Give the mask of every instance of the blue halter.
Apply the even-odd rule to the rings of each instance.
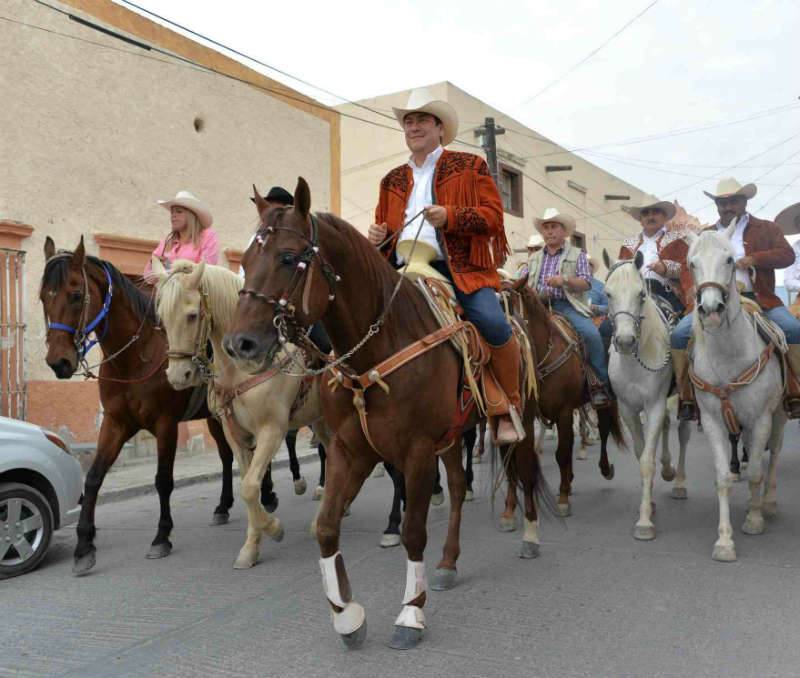
[[[74,335],[74,341],[80,362],[84,359],[88,352],[106,336],[109,327],[108,318],[113,295],[113,283],[110,271],[104,263],[103,268],[107,279],[108,287],[102,308],[95,318],[83,328],[74,328],[63,323],[53,322],[48,322],[48,329],[64,331]],[[84,302],[84,309],[88,306],[89,294],[88,282],[84,271],[84,279],[86,283]],[[102,334],[98,337],[95,330],[105,320]],[[95,338],[91,340],[90,335],[95,332]]]

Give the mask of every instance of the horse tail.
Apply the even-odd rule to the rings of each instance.
[[[538,453],[535,449],[534,444],[533,463],[533,495],[537,507],[544,510],[548,514],[559,519],[563,526],[567,526],[559,511],[556,497],[552,489],[549,485],[542,470]]]
[[[622,428],[618,404],[617,400],[612,400],[609,405],[605,410],[600,410],[598,417],[607,416],[608,429],[618,447],[622,450],[627,450],[627,444],[625,440]]]

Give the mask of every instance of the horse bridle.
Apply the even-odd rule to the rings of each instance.
[[[168,359],[189,359],[197,369],[203,382],[209,382],[213,374],[212,360],[208,350],[210,337],[213,326],[213,320],[208,307],[208,292],[204,282],[199,288],[200,300],[198,315],[199,328],[195,338],[194,348],[190,350],[175,350],[171,348],[166,353]]]

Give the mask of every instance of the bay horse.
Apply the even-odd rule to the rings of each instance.
[[[323,423],[319,392],[319,377],[304,382],[304,377],[290,376],[275,368],[254,377],[239,370],[222,349],[222,338],[230,330],[243,280],[228,268],[183,260],[176,260],[168,273],[157,258],[152,258],[153,273],[158,280],[156,299],[158,317],[163,324],[169,343],[167,379],[178,391],[208,383],[208,408],[218,416],[242,471],[240,494],[247,507],[248,523],[246,540],[234,563],[234,569],[248,569],[258,562],[262,533],[280,542],[284,533],[280,520],[260,504],[260,489],[266,473],[288,430],[311,425],[324,446],[329,434]],[[296,352],[296,359],[304,365],[308,359],[295,347],[285,346],[284,351]],[[208,342],[212,347],[213,362],[207,352]]]
[[[588,395],[584,388],[584,363],[578,345],[568,341],[555,325],[550,312],[533,289],[527,285],[527,277],[515,283],[504,283],[505,294],[512,294],[510,302],[524,320],[531,339],[538,381],[537,417],[548,426],[555,424],[557,432],[557,446],[555,455],[561,473],[558,499],[558,514],[563,517],[571,515],[570,495],[573,478],[574,413],[587,403]],[[608,460],[607,443],[610,434],[621,449],[625,447],[617,406],[613,400],[610,405],[597,411],[601,448],[599,467],[604,478],[611,481],[615,475],[614,466]],[[514,485],[509,483],[505,509],[500,518],[500,529],[507,532],[515,529],[516,494]]]
[[[766,342],[757,328],[758,319],[745,311],[736,280],[735,256],[731,241],[736,225],[735,221],[723,232],[709,231],[689,235],[690,246],[687,257],[697,295],[697,302],[693,318],[693,349],[689,371],[702,417],[702,423],[714,458],[719,509],[718,537],[711,554],[714,560],[727,562],[737,560],[730,518],[729,495],[732,481],[729,471],[727,442],[741,435],[750,456],[748,467],[750,498],[742,532],[752,535],[762,534],[765,528],[764,516],[776,515],[777,507],[776,489],[777,463],[782,446],[786,416],[782,406],[783,384],[779,351],[784,338],[778,328],[779,340]],[[771,452],[763,498],[760,491],[763,480],[762,455],[767,446]]]
[[[156,437],[158,457],[155,485],[159,497],[160,513],[156,535],[147,554],[147,558],[163,558],[171,552],[170,534],[173,526],[170,508],[170,496],[174,486],[173,474],[179,422],[185,419],[207,419],[208,428],[216,443],[222,464],[222,492],[212,520],[216,525],[228,523],[229,509],[233,505],[232,474],[233,454],[217,421],[211,417],[203,397],[195,405],[191,391],[177,392],[171,388],[165,374],[167,339],[157,326],[151,298],[140,290],[110,263],[86,254],[82,237],[74,252],[57,251],[53,240],[47,236],[44,248],[46,261],[41,281],[40,298],[48,325],[46,362],[59,379],[68,379],[75,374],[93,342],[89,338],[93,330],[103,354],[103,361],[98,374],[99,392],[104,414],[98,438],[96,455],[86,476],[81,512],[77,527],[77,543],[74,553],[73,572],[78,575],[87,574],[96,564],[95,527],[95,506],[105,475],[116,460],[124,443],[140,430],[147,430]],[[268,482],[262,491],[262,501],[275,501]]]
[[[475,425],[477,416],[461,422],[462,359],[445,339],[436,343],[440,328],[420,291],[411,281],[400,276],[373,245],[351,225],[331,214],[310,212],[311,193],[303,178],[298,179],[293,207],[268,209],[253,187],[262,218],[256,238],[244,254],[245,282],[232,331],[225,337],[224,349],[249,373],[269,367],[283,340],[298,341],[308,326],[321,319],[337,356],[333,378],[322,391],[324,416],[334,436],[328,449],[327,486],[318,518],[317,535],[321,554],[320,567],[326,596],[332,610],[334,628],[348,647],[360,647],[366,635],[365,609],[354,600],[339,543],[342,514],[379,460],[387,461],[404,475],[407,505],[401,535],[408,556],[402,609],[395,622],[390,648],[405,649],[417,646],[426,623],[423,611],[428,588],[423,556],[427,540],[426,521],[434,484],[438,453],[445,464],[450,494],[450,516],[443,556],[436,569],[432,588],[445,589],[455,585],[462,505],[465,494],[465,478],[461,460],[460,429]],[[535,497],[546,493],[535,454],[529,454],[519,474],[526,483],[526,505],[531,505],[531,524],[535,523]],[[428,346],[413,359],[387,375],[381,363],[404,349],[411,351]]]

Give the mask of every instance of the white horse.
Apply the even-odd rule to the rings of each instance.
[[[614,330],[609,362],[609,375],[613,389],[618,399],[621,414],[633,437],[635,451],[640,467],[642,490],[639,516],[634,528],[634,538],[641,540],[653,540],[657,533],[652,519],[655,505],[652,498],[656,451],[660,438],[662,443],[661,474],[665,481],[676,480],[672,490],[673,499],[687,499],[685,468],[686,449],[690,435],[689,422],[684,421],[679,424],[680,453],[677,474],[672,466],[668,442],[670,422],[667,413],[667,400],[673,376],[669,342],[669,326],[649,293],[640,270],[644,258],[639,251],[633,259],[612,263],[604,250],[604,260],[609,270],[605,288],[609,306],[608,315]],[[645,416],[644,430],[641,418],[643,412]]]
[[[222,347],[222,337],[230,329],[242,284],[241,278],[226,268],[180,260],[176,261],[168,274],[158,259],[153,258],[153,271],[158,279],[157,310],[167,334],[169,345],[167,377],[174,388],[181,389],[199,385],[207,375],[202,372],[212,371],[208,392],[209,409],[218,415],[242,471],[240,494],[247,507],[248,523],[246,540],[235,561],[234,568],[245,569],[254,566],[259,558],[261,535],[266,534],[279,542],[283,537],[283,529],[279,519],[265,510],[260,502],[260,488],[268,466],[277,452],[289,429],[310,425],[325,446],[330,436],[322,421],[318,378],[309,385],[302,385],[302,378],[274,370],[268,378],[250,387],[255,377],[236,368]],[[221,389],[237,388],[238,392],[230,403],[235,424],[223,411],[225,404]],[[205,364],[207,340],[213,348],[213,365]],[[301,353],[295,356],[301,366],[305,364]],[[297,367],[290,362],[288,371],[297,372]],[[297,349],[287,343],[286,354]]]
[[[761,534],[764,530],[764,514],[770,515],[776,512],[776,472],[786,418],[782,406],[782,382],[780,356],[770,350],[757,331],[752,317],[744,312],[736,280],[735,255],[730,241],[735,223],[724,232],[706,231],[692,238],[687,260],[694,279],[698,301],[693,320],[694,347],[691,366],[697,401],[702,414],[703,428],[711,444],[716,468],[719,509],[719,537],[714,546],[712,557],[720,561],[736,561],[736,555],[730,518],[729,499],[731,484],[727,454],[729,431],[726,420],[741,427],[744,445],[750,452],[749,474],[750,501],[742,531],[747,534]],[[770,454],[767,484],[762,499],[761,486],[763,480],[762,453],[768,445]]]

